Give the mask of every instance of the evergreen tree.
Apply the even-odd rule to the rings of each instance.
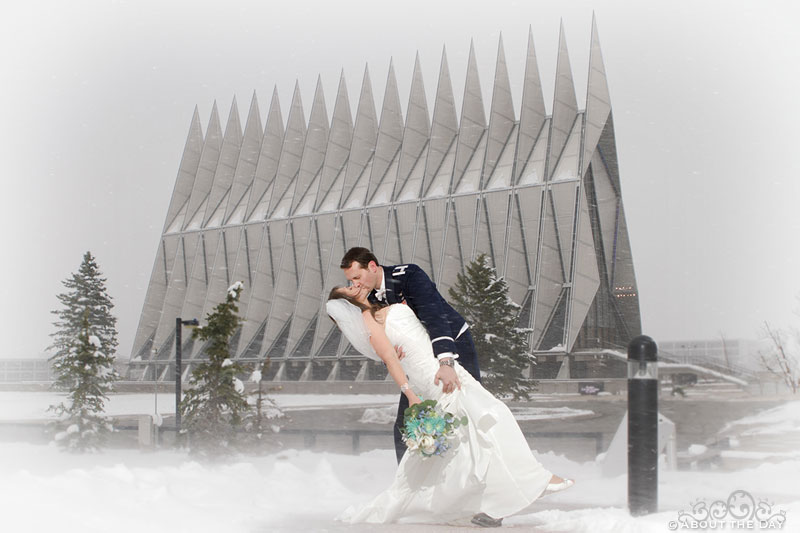
[[[207,341],[206,353],[209,359],[196,366],[192,373],[186,394],[180,405],[181,412],[184,420],[182,429],[189,437],[190,452],[211,457],[231,452],[235,447],[237,431],[243,428],[243,422],[251,409],[244,391],[244,384],[237,376],[245,372],[244,367],[230,358],[230,341],[240,324],[237,305],[243,286],[242,282],[237,282],[228,289],[226,300],[218,305],[207,317],[207,325],[194,330],[192,338]]]
[[[535,382],[524,377],[523,373],[533,361],[533,356],[528,351],[527,339],[530,329],[517,327],[520,306],[508,298],[508,286],[504,279],[498,276],[485,254],[482,254],[466,267],[466,274],[459,273],[454,287],[449,289],[449,295],[453,306],[465,319],[470,326],[476,349],[483,383],[486,388],[498,395],[511,395],[515,399],[528,399],[535,387]]]
[[[117,346],[116,319],[111,313],[113,303],[105,288],[105,282],[90,252],[86,252],[78,272],[63,282],[70,291],[56,296],[65,308],[53,312],[60,319],[53,323],[59,330],[52,335],[54,342],[50,349],[56,352],[50,359],[55,375],[55,388],[68,391],[67,401],[50,407],[60,418],[55,424],[62,429],[55,437],[59,444],[71,451],[97,451],[113,427],[103,416],[105,400],[119,376],[114,367],[114,352]]]
[[[116,318],[110,313],[114,306],[111,297],[107,294],[106,283],[91,252],[87,251],[77,273],[62,282],[69,291],[56,296],[63,306],[60,310],[52,311],[59,319],[53,323],[58,330],[50,336],[55,340],[49,349],[56,351],[51,361],[57,361],[59,357],[66,356],[83,330],[83,322],[85,315],[94,336],[100,340],[100,352],[110,357],[114,356],[118,345],[116,327]],[[57,385],[70,389],[72,384],[69,380],[63,381],[57,377]]]
[[[267,441],[266,435],[280,431],[281,419],[285,415],[274,400],[265,394],[263,387],[263,374],[267,372],[272,361],[268,356],[259,369],[254,370],[249,380],[257,384],[259,388],[251,395],[254,402],[253,408],[245,419],[245,429],[249,437],[249,441],[255,450],[262,450]]]

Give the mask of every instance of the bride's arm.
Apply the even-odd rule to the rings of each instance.
[[[385,364],[391,376],[409,400],[409,405],[422,402],[418,396],[408,387],[407,378],[395,351],[393,346],[386,335],[385,330],[374,318],[369,311],[363,311],[362,315],[370,333],[370,342],[376,352]],[[404,391],[404,384],[406,387]]]

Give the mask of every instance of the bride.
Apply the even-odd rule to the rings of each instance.
[[[423,398],[436,400],[442,409],[459,417],[466,416],[469,423],[456,429],[456,444],[442,456],[424,458],[419,454],[405,453],[392,485],[366,505],[348,508],[338,519],[348,522],[386,523],[395,521],[444,522],[472,516],[473,523],[483,526],[499,526],[503,517],[519,512],[542,495],[568,488],[573,482],[551,474],[536,459],[509,409],[489,392],[456,362],[455,368],[461,387],[452,393],[444,393],[434,381],[438,367],[426,329],[408,306],[400,304],[379,308],[367,302],[367,288],[352,286],[333,288],[326,306],[327,312],[356,350],[370,358],[384,362],[390,375],[413,406]],[[398,358],[394,346],[402,348],[403,359]]]

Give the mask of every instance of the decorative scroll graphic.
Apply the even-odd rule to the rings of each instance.
[[[691,511],[679,511],[677,519],[669,522],[669,529],[673,531],[679,529],[703,530],[708,529],[717,529],[729,527],[737,529],[752,529],[756,530],[765,529],[782,529],[786,521],[786,510],[773,509],[775,504],[762,499],[757,500],[748,492],[740,489],[732,492],[726,500],[717,500],[710,502],[699,500],[691,504]]]

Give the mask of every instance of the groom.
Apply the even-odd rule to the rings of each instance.
[[[454,359],[477,380],[481,380],[474,343],[466,322],[443,298],[430,278],[418,265],[410,264],[391,266],[381,266],[373,253],[365,247],[354,247],[347,251],[340,264],[346,278],[354,285],[370,289],[368,300],[373,303],[381,302],[386,304],[405,303],[412,309],[426,329],[432,341],[433,351],[440,364],[434,383],[443,385],[443,392],[449,393],[461,387],[454,369]],[[405,409],[409,406],[405,395],[401,394],[394,431],[394,440],[397,459],[399,464],[406,449],[401,437]]]

